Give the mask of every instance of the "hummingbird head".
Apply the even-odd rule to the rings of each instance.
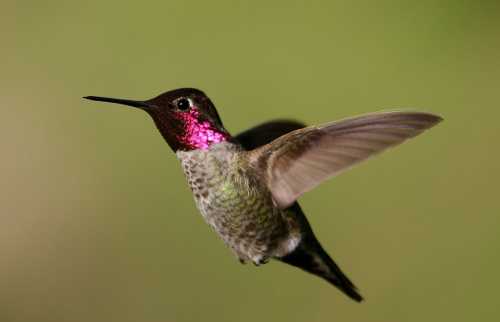
[[[230,135],[225,129],[214,105],[210,100],[202,91],[192,88],[181,88],[166,92],[152,99],[141,101],[91,96],[83,97],[91,100],[107,102],[131,106],[144,110],[151,116],[160,132],[171,148],[175,151],[181,150],[186,151],[200,149],[207,149],[213,144],[222,142],[230,139]]]

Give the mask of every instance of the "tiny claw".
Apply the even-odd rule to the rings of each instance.
[[[253,264],[258,267],[259,266],[265,264],[269,262],[269,259],[267,258],[260,258],[260,259],[253,261]]]

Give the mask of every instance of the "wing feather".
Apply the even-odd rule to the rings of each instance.
[[[433,126],[443,120],[438,116],[429,113],[411,112],[381,112],[325,124],[320,126],[313,126],[296,130],[284,135],[265,145],[250,152],[252,161],[257,168],[264,169],[264,174],[273,197],[278,206],[285,208],[292,204],[300,195],[313,188],[329,178],[336,175],[358,163],[388,148],[395,146]]]

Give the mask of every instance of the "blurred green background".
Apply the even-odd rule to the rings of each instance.
[[[498,194],[500,159],[500,6],[498,1],[384,1],[215,1],[126,2],[122,1],[3,1],[0,15],[1,55],[0,90],[1,94],[0,277],[0,318],[1,322],[28,321],[375,321],[499,321],[500,228]],[[274,261],[262,267],[242,266],[198,215],[177,160],[146,115],[136,110],[81,100],[85,94],[144,99],[183,85],[201,88],[214,100],[229,130],[235,133],[267,119],[289,116],[313,124],[379,110],[409,107],[442,115],[446,121],[427,133],[323,185],[300,199],[320,240],[365,296],[367,301],[357,305],[322,280]]]

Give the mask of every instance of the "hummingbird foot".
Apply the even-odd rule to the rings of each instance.
[[[261,265],[265,264],[269,262],[269,258],[259,257],[261,258],[254,259],[252,260],[253,264],[257,267]]]

